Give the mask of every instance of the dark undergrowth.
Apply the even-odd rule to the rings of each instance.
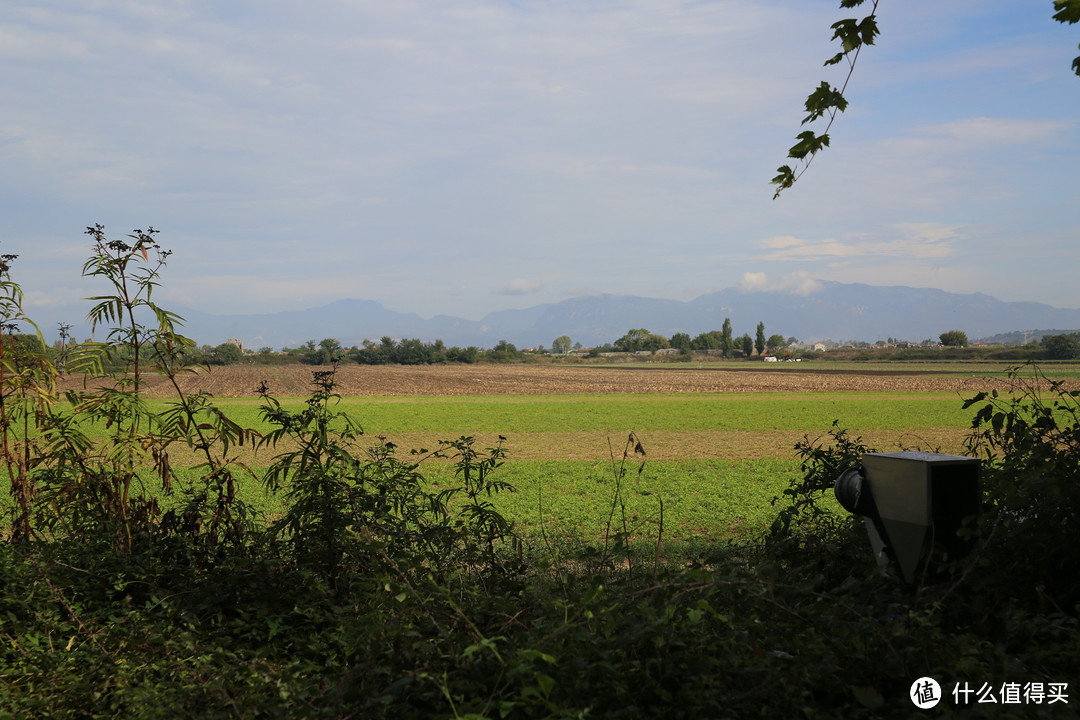
[[[120,344],[146,363],[127,368],[117,388],[72,394],[73,411],[54,415],[56,368],[42,355],[0,343],[0,426],[13,503],[0,553],[0,718],[579,718],[908,717],[919,713],[909,697],[916,678],[939,680],[944,698],[935,713],[957,717],[1072,717],[1080,668],[1080,549],[1075,542],[1080,497],[1080,438],[1076,394],[1052,382],[1048,393],[1021,386],[1016,394],[975,396],[969,454],[983,459],[981,514],[966,527],[975,549],[965,559],[930,569],[934,581],[913,589],[876,565],[860,521],[826,512],[818,503],[837,475],[869,449],[839,427],[795,447],[805,472],[777,502],[777,520],[768,536],[691,557],[661,556],[662,532],[647,542],[635,537],[621,500],[623,478],[644,468],[640,446],[632,434],[613,466],[607,526],[598,547],[571,550],[543,539],[527,546],[488,501],[492,493],[514,491],[499,478],[503,446],[480,448],[468,436],[409,452],[368,436],[335,408],[334,367],[313,374],[313,393],[301,411],[286,411],[263,386],[263,415],[275,429],[262,437],[233,423],[207,397],[178,394],[169,412],[150,414],[140,402],[140,374],[157,371],[172,379],[185,369],[188,340],[175,331],[179,319],[154,305],[149,297],[165,258],[150,231],[111,243],[96,226],[94,255],[85,270],[112,281],[116,294],[95,299],[92,321],[114,325],[109,343],[72,354],[68,368],[104,366],[94,358]],[[283,515],[269,520],[254,515],[233,494],[233,480],[247,471],[233,451],[252,442],[274,457],[261,481],[286,500]],[[201,452],[200,478],[181,481],[171,469],[168,450],[183,445]],[[447,457],[456,470],[456,483],[433,491],[424,480],[424,462]],[[22,322],[19,289],[4,277],[2,302],[6,323]],[[83,430],[94,424],[109,428],[105,443],[88,443]],[[994,705],[952,690],[994,688]],[[183,500],[162,512],[155,498],[170,494]],[[156,485],[147,485],[145,466],[154,467]],[[1015,684],[1020,701],[1001,695]]]

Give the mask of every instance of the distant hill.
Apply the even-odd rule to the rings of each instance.
[[[980,338],[976,340],[990,344],[1024,345],[1033,342],[1039,342],[1044,336],[1051,335],[1073,334],[1079,331],[1076,329],[1049,329],[1045,330],[1039,329],[1024,331],[1014,331],[1003,333],[999,333],[988,337]]]
[[[221,315],[177,308],[185,319],[184,332],[202,344],[216,345],[231,337],[241,339],[248,348],[295,346],[333,336],[347,346],[387,336],[395,338],[441,339],[449,345],[490,347],[504,339],[520,347],[549,346],[556,337],[566,335],[588,347],[613,341],[632,328],[644,328],[669,337],[676,332],[697,333],[720,329],[725,318],[731,319],[735,335],[754,334],[758,322],[764,322],[767,334],[779,334],[808,342],[828,339],[840,342],[853,340],[876,341],[891,337],[912,341],[933,338],[950,329],[963,330],[971,340],[1015,333],[1022,339],[1024,329],[1053,327],[1080,328],[1080,310],[1062,309],[1032,302],[1003,302],[984,294],[956,294],[934,289],[822,282],[816,292],[805,294],[782,292],[748,292],[733,288],[703,295],[689,302],[622,295],[587,296],[525,309],[493,312],[476,321],[442,315],[429,318],[393,311],[372,300],[345,299],[316,308],[253,315]],[[56,322],[38,321],[47,336]],[[72,335],[81,340],[89,331],[76,326]],[[71,321],[71,315],[56,320]]]

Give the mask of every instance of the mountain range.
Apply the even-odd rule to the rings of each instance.
[[[523,309],[495,311],[476,321],[443,315],[426,318],[414,313],[398,313],[372,300],[344,299],[320,307],[263,314],[224,315],[177,308],[184,321],[183,333],[203,344],[217,345],[231,338],[241,339],[247,348],[299,346],[307,341],[333,337],[347,347],[386,336],[399,339],[443,340],[447,345],[491,347],[503,339],[520,347],[550,346],[554,339],[565,334],[586,347],[612,342],[633,328],[643,328],[668,337],[680,331],[693,335],[721,328],[725,318],[730,318],[735,335],[754,334],[758,323],[763,321],[767,335],[779,334],[805,341],[876,341],[891,337],[912,341],[933,338],[948,330],[962,330],[972,339],[1042,327],[1080,328],[1080,310],[1057,308],[1033,302],[1004,302],[984,294],[957,294],[935,289],[821,281],[811,293],[747,291],[732,288],[706,294],[687,302],[625,295],[603,295],[580,297]],[[72,334],[80,339],[86,331],[76,327]]]

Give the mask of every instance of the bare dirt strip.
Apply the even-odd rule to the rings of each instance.
[[[337,368],[337,392],[344,396],[583,395],[640,393],[651,394],[777,392],[974,392],[993,389],[1008,390],[1008,380],[957,374],[935,374],[902,369],[889,373],[876,369],[868,373],[840,372],[814,369],[754,371],[741,368],[685,368],[674,366],[652,368],[540,365],[363,366],[350,363]],[[255,397],[257,388],[263,381],[278,398],[307,396],[312,388],[312,372],[327,368],[307,365],[260,365],[236,364],[183,375],[179,381],[186,392],[205,391],[217,397]],[[165,379],[149,373],[144,376],[147,397],[171,397],[174,391]],[[80,379],[70,378],[65,382],[71,386],[81,385]]]

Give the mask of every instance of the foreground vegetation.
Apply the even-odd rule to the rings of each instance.
[[[503,437],[486,445],[461,435],[416,453],[365,434],[336,403],[333,368],[313,374],[313,392],[302,405],[284,404],[263,389],[257,434],[229,417],[212,397],[180,393],[167,405],[152,406],[140,395],[143,373],[159,372],[174,381],[185,369],[188,340],[177,332],[175,318],[149,301],[162,261],[152,231],[114,242],[92,227],[96,250],[85,271],[113,280],[116,295],[98,299],[90,319],[114,325],[112,340],[150,351],[106,389],[77,391],[58,404],[55,369],[46,356],[0,343],[0,427],[12,498],[6,542],[0,546],[0,715],[15,717],[631,717],[905,717],[911,713],[912,681],[928,675],[942,682],[946,709],[958,717],[1074,716],[1071,682],[1080,672],[1080,553],[1073,541],[1080,508],[1080,412],[1076,394],[1055,381],[1010,395],[975,395],[966,406],[972,422],[968,451],[984,459],[982,512],[970,529],[976,550],[963,560],[927,568],[929,583],[912,589],[876,568],[857,519],[835,511],[829,497],[833,478],[869,448],[839,427],[794,449],[799,472],[788,474],[765,533],[732,532],[728,543],[670,545],[674,508],[649,483],[642,439],[625,433],[600,479],[603,502],[559,508],[563,523],[537,518],[534,532],[521,536],[493,501],[512,494]],[[955,703],[949,690],[965,682],[975,689],[1012,683],[1046,690],[1041,703]],[[237,490],[252,475],[281,502],[279,512],[256,514]],[[0,296],[7,322],[21,319],[19,288],[5,279]],[[537,515],[555,516],[541,486],[518,473],[519,495],[535,491]],[[69,369],[101,370],[100,347],[69,359]],[[257,474],[241,457],[253,441],[271,456]],[[200,456],[194,468],[179,472],[172,459],[187,452]],[[590,537],[573,536],[571,523],[594,528]]]

